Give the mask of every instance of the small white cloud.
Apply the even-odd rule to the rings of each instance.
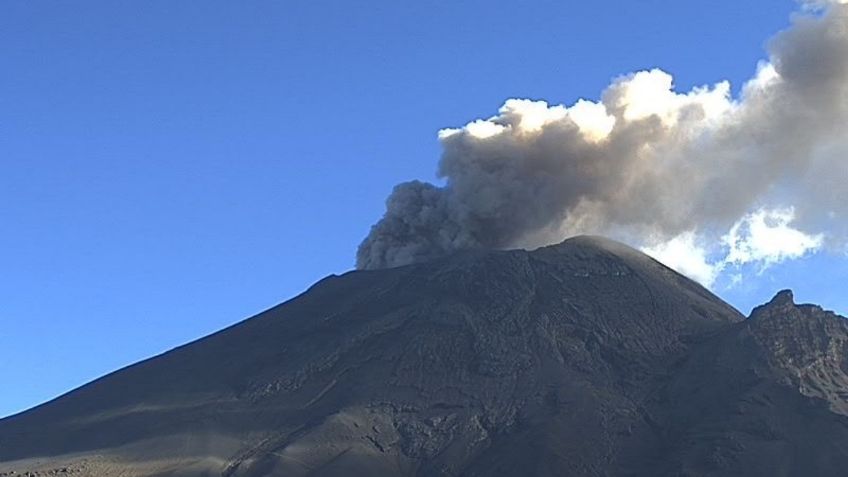
[[[710,288],[714,285],[718,277],[730,267],[737,272],[729,276],[728,288],[735,287],[743,281],[742,266],[751,265],[758,267],[760,274],[771,266],[788,260],[801,258],[820,249],[825,237],[821,234],[810,235],[791,226],[795,218],[794,208],[783,209],[762,209],[746,215],[734,224],[730,231],[721,238],[721,246],[708,249],[700,244],[708,242],[694,231],[690,231],[677,236],[668,241],[641,250],[668,266]],[[723,258],[710,259],[711,252],[714,257],[723,255]]]
[[[743,277],[741,273],[737,273],[730,276],[730,282],[728,285],[727,289],[733,288],[737,286],[742,283],[743,279]]]
[[[706,249],[698,244],[696,235],[693,230],[677,236],[666,242],[650,247],[642,248],[644,252],[666,265],[710,288],[723,268],[723,263],[710,263]]]
[[[757,262],[763,271],[770,266],[787,260],[800,258],[821,248],[823,241],[823,234],[810,235],[790,226],[795,218],[794,208],[768,210],[761,209],[740,219],[721,240],[728,249],[728,253],[724,261],[729,264],[740,265]]]

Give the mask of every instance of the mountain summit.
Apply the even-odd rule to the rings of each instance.
[[[534,251],[471,251],[429,262],[390,269],[352,272],[323,279],[300,296],[220,332],[106,376],[34,409],[0,421],[0,475],[183,476],[487,476],[842,475],[848,464],[848,327],[842,318],[813,305],[795,305],[790,292],[782,292],[747,319],[704,288],[630,247],[600,237],[578,237]]]

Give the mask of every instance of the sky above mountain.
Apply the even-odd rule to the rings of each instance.
[[[13,0],[0,5],[0,52],[5,74],[0,75],[0,261],[0,379],[15,392],[0,393],[0,416],[23,410],[110,371],[204,335],[293,296],[323,276],[354,268],[357,247],[384,213],[393,186],[415,179],[443,189],[453,176],[436,176],[443,151],[467,151],[449,140],[491,138],[514,117],[541,118],[540,127],[567,115],[566,109],[583,103],[581,124],[596,141],[613,130],[596,109],[617,85],[641,86],[660,97],[641,112],[663,101],[680,109],[679,97],[701,90],[703,104],[717,105],[716,115],[744,101],[746,83],[769,80],[769,61],[795,51],[770,41],[779,32],[798,31],[798,22],[822,19],[811,3],[719,0],[706,5],[667,1],[621,2],[368,2],[368,6],[342,1],[241,2],[97,1],[74,3]],[[804,220],[815,201],[765,200],[766,193],[733,214],[721,214],[712,233],[692,225],[690,203],[643,214],[673,218],[652,241],[612,220],[608,229],[701,281],[744,313],[782,288],[794,288],[796,298],[848,313],[842,285],[848,278],[848,264],[829,230]],[[766,188],[794,198],[827,193],[847,175],[843,160],[795,184],[785,177]],[[735,160],[727,159],[714,188],[737,176],[751,182],[758,174],[734,174]],[[614,217],[627,201],[612,201],[590,217]],[[692,196],[709,209],[709,188],[691,188]],[[544,240],[537,234],[516,245],[531,246],[554,240],[546,231]],[[836,19],[828,32],[838,38],[845,19]],[[838,145],[829,144],[819,156],[837,156]],[[466,156],[456,155],[455,165],[467,165]],[[671,162],[683,175],[693,169]],[[642,115],[634,105],[629,118]]]

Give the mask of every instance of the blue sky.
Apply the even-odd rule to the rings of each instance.
[[[10,0],[0,6],[0,259],[0,380],[7,392],[0,393],[0,416],[14,413],[58,395],[103,374],[224,327],[297,294],[319,278],[353,268],[355,248],[383,212],[385,199],[394,184],[409,179],[433,180],[439,153],[437,130],[495,114],[505,98],[522,97],[569,104],[582,97],[596,98],[614,76],[656,66],[673,73],[679,89],[728,79],[737,91],[764,56],[764,40],[789,24],[792,1],[636,2],[397,2],[287,1],[227,2],[117,1],[57,2]],[[848,278],[845,262],[822,254],[774,267],[727,291],[720,282],[716,291],[745,312],[783,287],[795,287],[797,298],[846,312],[848,301],[837,287]]]

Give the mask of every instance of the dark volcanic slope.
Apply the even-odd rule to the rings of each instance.
[[[848,330],[842,319],[813,306],[796,306],[785,292],[748,319],[696,284],[626,246],[600,238],[582,237],[535,251],[468,253],[424,264],[326,278],[299,297],[219,333],[112,374],[42,406],[0,421],[0,473],[29,470],[45,476],[59,468],[82,475],[366,476],[387,475],[841,475],[848,464],[846,348]]]

